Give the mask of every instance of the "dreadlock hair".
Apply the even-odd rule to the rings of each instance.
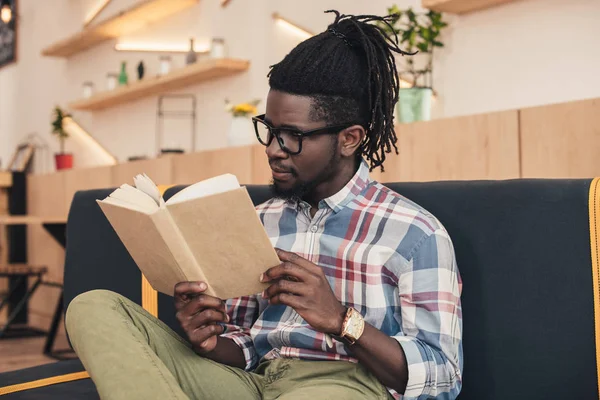
[[[399,49],[397,36],[393,39],[386,34],[385,25],[394,33],[391,23],[395,16],[391,15],[383,17],[371,15],[343,15],[334,10],[327,10],[336,15],[335,21],[323,32],[299,44],[280,62],[272,66],[268,75],[270,88],[283,92],[311,97],[312,101],[311,119],[317,121],[324,120],[329,124],[358,123],[366,129],[366,136],[357,153],[357,157],[364,156],[370,164],[370,170],[380,167],[382,172],[386,153],[390,153],[393,148],[398,155],[396,134],[393,121],[394,107],[398,99],[399,83],[394,53],[405,55],[414,55]]]

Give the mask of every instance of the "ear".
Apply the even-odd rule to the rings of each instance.
[[[362,143],[365,137],[366,133],[365,129],[359,125],[354,125],[348,128],[347,128],[340,133],[339,141],[340,151],[342,156],[347,157],[355,156],[354,155]]]

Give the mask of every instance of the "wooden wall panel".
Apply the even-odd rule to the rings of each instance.
[[[125,183],[133,185],[133,178],[138,174],[146,173],[157,185],[171,184],[173,179],[172,170],[172,160],[175,156],[168,155],[155,159],[144,160],[125,163],[117,165],[112,167],[112,186],[117,187]]]
[[[260,145],[256,145],[252,147],[252,178],[251,180],[253,184],[269,184],[272,180],[272,176],[271,171],[269,165],[267,156],[265,152],[265,146]]]
[[[108,166],[103,167],[76,169],[71,170],[65,173],[65,200],[67,203],[68,210],[76,192],[81,190],[100,189],[110,188],[114,186],[112,180],[112,167]]]
[[[173,158],[173,184],[190,184],[222,174],[229,173],[236,175],[241,185],[251,182],[252,176],[252,146],[241,146],[187,154],[177,156]]]
[[[51,174],[29,175],[27,179],[27,184],[28,214],[38,216],[48,216],[53,217],[62,216],[66,216],[68,212],[67,206],[65,186],[66,182],[66,172],[57,172]]]
[[[600,99],[587,100],[525,109],[520,111],[521,123],[522,162],[523,178],[588,178],[600,176]]]
[[[386,172],[380,176],[381,182],[410,181],[502,179],[519,178],[519,154],[518,111],[510,111],[438,120],[402,125],[397,127],[399,156],[391,156],[386,162]]]

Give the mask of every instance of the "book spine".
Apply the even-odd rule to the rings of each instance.
[[[182,274],[189,281],[202,281],[206,283],[207,289],[204,293],[208,295],[214,296],[214,291],[206,277],[184,237],[174,220],[169,211],[166,207],[161,207],[157,212],[152,214],[151,217],[164,241],[172,253]]]

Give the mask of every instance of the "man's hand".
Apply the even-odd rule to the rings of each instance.
[[[223,333],[224,328],[217,322],[228,322],[229,318],[226,313],[225,303],[221,299],[203,294],[207,287],[204,282],[181,282],[176,285],[174,290],[175,296],[175,306],[177,311],[176,316],[182,328],[196,351],[201,354],[205,354],[214,350],[217,345],[218,334]]]
[[[283,304],[291,307],[316,330],[325,333],[339,335],[341,331],[346,309],[335,296],[324,273],[320,267],[301,257],[296,254],[276,249],[282,263],[267,270],[261,277],[261,282],[274,282],[263,293],[263,297],[268,298],[270,304]]]

